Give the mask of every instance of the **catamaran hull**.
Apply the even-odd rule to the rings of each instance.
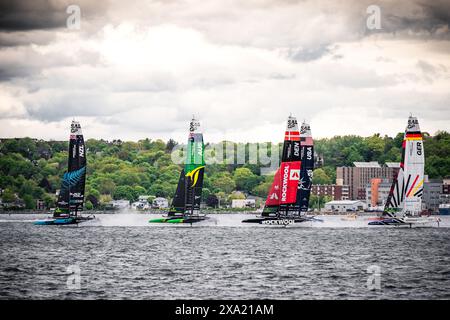
[[[285,226],[297,223],[308,222],[323,222],[323,220],[318,219],[314,217],[288,218],[269,218],[264,217],[260,218],[255,218],[243,220],[242,223],[252,223],[264,225],[280,225]]]
[[[383,225],[404,226],[408,226],[410,227],[414,225],[422,225],[422,226],[437,223],[435,224],[439,225],[439,221],[440,220],[429,217],[423,217],[411,218],[405,217],[407,218],[387,218],[376,221],[372,221],[367,224],[370,225]]]
[[[66,225],[77,224],[88,221],[92,220],[96,217],[78,217],[58,218],[48,219],[35,221],[33,225]]]
[[[153,219],[149,220],[149,223],[161,223],[180,224],[191,224],[200,222],[209,219],[208,217],[165,217],[161,218]]]

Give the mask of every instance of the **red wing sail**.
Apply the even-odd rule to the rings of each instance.
[[[301,157],[300,134],[297,121],[295,117],[290,116],[288,119],[281,158],[281,165],[274,177],[274,181],[269,192],[266,202],[266,206],[262,214],[264,216],[272,215],[275,213],[286,212],[295,210],[299,211],[296,204],[297,196],[297,191],[300,179]]]
[[[278,169],[275,174],[273,182],[266,200],[266,206],[278,206],[280,203],[280,170]]]
[[[281,163],[280,172],[280,178],[281,182],[280,189],[280,204],[291,204],[296,202],[297,193],[298,185],[300,177],[300,171],[301,161],[295,161],[293,162],[285,162]]]

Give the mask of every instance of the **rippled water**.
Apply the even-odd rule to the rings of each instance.
[[[135,214],[101,215],[96,222],[89,222],[76,227],[34,226],[31,221],[40,216],[22,215],[0,215],[0,299],[18,298],[91,299],[253,299],[419,299],[423,298],[438,299],[450,298],[450,217],[445,217],[440,228],[417,228],[367,227],[367,221],[361,217],[356,221],[342,221],[340,217],[324,217],[325,222],[299,228],[274,228],[240,224],[243,215],[218,215],[204,226],[148,225],[149,215]],[[67,285],[68,275],[67,268],[72,265],[79,266],[81,273],[80,289],[71,289]],[[369,265],[380,267],[380,289],[368,290],[367,285]]]

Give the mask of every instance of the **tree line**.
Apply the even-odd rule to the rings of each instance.
[[[124,199],[135,201],[139,195],[149,195],[168,198],[173,197],[181,170],[181,165],[172,163],[171,152],[179,144],[173,140],[168,141],[144,139],[136,142],[116,140],[112,141],[90,139],[86,141],[88,161],[86,187],[86,208],[102,207],[113,199]],[[62,175],[67,170],[68,142],[39,140],[28,138],[0,139],[0,187],[3,204],[21,200],[29,210],[35,208],[37,199],[42,199],[47,207],[55,206],[55,191],[59,189]],[[315,153],[320,160],[320,167],[314,170],[313,184],[335,184],[336,166],[351,166],[354,161],[400,162],[403,133],[399,133],[394,137],[375,135],[368,137],[349,135],[315,140]],[[205,171],[203,198],[207,204],[214,206],[220,200],[221,204],[229,203],[232,199],[241,198],[246,194],[264,198],[267,194],[273,179],[273,175],[263,175],[261,169],[266,166],[259,161],[248,163],[249,144],[227,143],[236,150],[241,147],[245,150],[245,162],[237,165],[235,161],[227,161],[207,165]],[[432,136],[424,132],[424,145],[426,161],[425,172],[431,178],[442,178],[450,176],[450,133],[441,131]],[[222,151],[227,154],[227,147]],[[316,203],[320,205],[320,198]],[[282,143],[277,148],[281,149]]]

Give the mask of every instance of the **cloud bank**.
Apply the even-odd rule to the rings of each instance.
[[[314,137],[326,137],[342,134],[370,135],[376,133],[393,135],[403,130],[410,112],[418,116],[423,130],[433,133],[440,129],[447,129],[450,117],[450,30],[450,4],[446,1],[423,2],[419,1],[381,1],[377,3],[381,11],[381,30],[367,29],[367,8],[373,1],[348,1],[336,3],[325,1],[129,1],[77,2],[81,10],[81,29],[73,30],[66,27],[68,1],[39,1],[2,1],[0,8],[0,137],[29,136],[50,139],[66,139],[70,119],[75,118],[81,121],[86,137],[111,139],[172,138],[181,141],[185,139],[188,122],[193,113],[201,120],[206,140],[265,141],[281,141],[285,120],[290,113],[311,123]]]

